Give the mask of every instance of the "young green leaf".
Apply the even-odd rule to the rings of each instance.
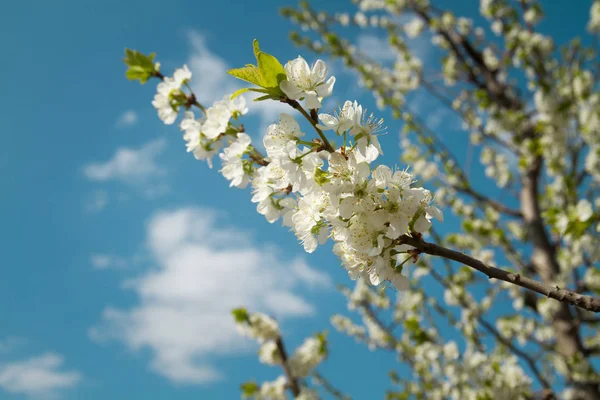
[[[260,50],[258,40],[253,40],[253,51],[257,62],[257,66],[248,63],[245,67],[229,70],[228,74],[265,89],[262,93],[266,93],[270,96],[263,96],[257,101],[265,100],[269,98],[278,99],[283,96],[279,86],[280,82],[286,78],[285,71],[281,63],[273,56]],[[233,95],[236,96],[246,91],[238,91]]]
[[[158,64],[154,62],[155,52],[147,56],[137,51],[129,49],[125,49],[125,57],[123,60],[128,67],[126,74],[127,79],[132,80],[139,80],[142,84],[146,83],[149,78],[155,75],[158,71]]]
[[[240,68],[228,70],[227,73],[237,78],[262,87],[262,83],[260,71],[256,66],[252,65],[247,65],[247,66]]]
[[[232,314],[234,317],[235,321],[239,323],[248,321],[249,317],[247,312],[245,308],[239,308],[232,310]]]
[[[242,398],[249,398],[254,396],[258,392],[259,388],[256,382],[252,381],[250,381],[244,383],[240,385],[240,388],[242,392]]]

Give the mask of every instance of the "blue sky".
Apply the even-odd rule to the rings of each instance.
[[[142,86],[125,80],[122,59],[124,47],[156,52],[166,74],[185,62],[191,67],[200,100],[208,104],[239,85],[224,74],[226,68],[252,63],[251,40],[258,37],[262,48],[284,61],[299,55],[286,36],[292,25],[277,14],[280,1],[271,0],[258,3],[226,1],[22,1],[4,5],[0,21],[4,94],[0,99],[0,184],[3,189],[0,210],[3,276],[0,283],[0,399],[44,398],[79,399],[238,399],[238,384],[249,379],[273,379],[280,372],[258,365],[254,346],[233,333],[228,310],[240,304],[280,316],[284,335],[292,348],[305,337],[329,326],[329,316],[346,308],[334,285],[349,281],[327,246],[308,257],[291,234],[257,214],[247,191],[233,190],[219,174],[186,153],[179,129],[162,125],[150,103],[156,84]],[[393,354],[374,353],[331,330],[331,356],[321,370],[357,400],[383,394],[388,384],[387,371],[395,365]],[[562,38],[579,32],[587,18],[587,3],[564,14],[552,3],[546,27]],[[255,107],[244,123],[255,139],[265,126],[275,121],[282,107],[275,104]],[[356,97],[374,110],[372,99],[356,90],[353,76],[335,65],[337,101]],[[392,121],[382,143],[387,152],[384,162],[397,163],[399,123]],[[317,8],[353,10],[348,1],[314,2]],[[424,115],[439,129],[449,117],[435,111]],[[362,36],[357,42],[377,44],[377,37]]]

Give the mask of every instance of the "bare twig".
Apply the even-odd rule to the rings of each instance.
[[[514,284],[536,292],[565,303],[571,304],[592,312],[600,312],[600,298],[583,295],[555,286],[551,286],[533,279],[528,278],[516,273],[509,272],[486,264],[481,261],[461,252],[456,251],[406,235],[399,238],[399,242],[410,245],[424,253],[450,259],[471,267],[486,274],[489,278],[493,278]]]
[[[300,386],[296,377],[294,377],[287,363],[288,358],[286,350],[283,342],[280,336],[276,339],[276,345],[280,356],[282,361],[282,366],[290,388],[295,398],[300,394]]]

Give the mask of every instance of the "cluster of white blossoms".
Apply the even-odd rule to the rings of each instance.
[[[521,399],[530,397],[532,382],[514,356],[507,356],[506,352],[500,349],[483,353],[473,340],[479,340],[479,334],[473,334],[477,323],[477,302],[462,302],[463,322],[450,320],[442,329],[445,335],[462,325],[470,335],[465,335],[466,343],[458,343],[441,336],[442,331],[424,317],[433,306],[439,309],[445,308],[444,303],[437,304],[436,299],[418,291],[406,292],[397,297],[396,304],[391,304],[387,293],[374,290],[359,279],[353,291],[345,287],[342,291],[348,300],[348,309],[357,311],[362,317],[356,321],[338,314],[332,318],[333,325],[341,332],[353,337],[360,342],[364,342],[371,350],[382,349],[396,352],[401,361],[409,361],[413,368],[413,375],[393,378],[400,390],[394,394],[399,398],[464,399],[492,398],[505,399]],[[506,320],[503,335],[511,342],[513,337],[520,341],[520,335],[531,335],[533,330],[528,323],[524,334],[518,330],[520,320],[509,326],[510,321]],[[394,332],[394,324],[404,324],[402,332]],[[393,307],[393,320],[388,322],[389,308]],[[464,314],[469,311],[470,317]]]
[[[327,356],[327,346],[324,334],[319,334],[314,337],[307,338],[285,362],[289,376],[279,376],[275,381],[265,382],[260,385],[254,383],[242,385],[245,397],[252,397],[258,400],[288,400],[286,390],[289,386],[288,379],[299,379],[307,377]],[[284,352],[277,322],[273,318],[261,313],[248,313],[243,307],[233,311],[237,329],[240,333],[257,341],[261,344],[258,355],[261,363],[268,365],[284,365],[284,360],[283,356]],[[319,400],[317,393],[305,387],[301,387],[299,396],[295,399],[314,400]]]
[[[239,333],[243,335],[256,340],[260,343],[267,343],[275,340],[280,336],[278,323],[273,318],[261,313],[252,313],[248,314],[244,309],[237,309],[233,311],[236,321],[236,327]]]
[[[243,96],[232,101],[228,95],[221,100],[216,102],[206,110],[203,117],[196,119],[192,111],[186,111],[180,126],[181,130],[185,132],[183,137],[186,142],[187,151],[192,152],[197,160],[206,160],[212,169],[212,157],[220,151],[223,146],[223,137],[229,142],[229,147],[222,152],[219,157],[223,160],[224,175],[232,181],[232,185],[242,188],[247,185],[247,180],[242,172],[246,167],[240,158],[248,152],[251,141],[248,135],[231,128],[231,118],[236,119],[240,116],[246,114],[248,110]],[[232,134],[237,134],[235,140]]]
[[[272,223],[282,217],[284,226],[289,226],[309,254],[330,238],[335,242],[334,249],[353,280],[364,275],[373,286],[387,280],[400,290],[408,289],[408,279],[401,274],[403,263],[414,257],[411,247],[401,243],[401,235],[422,233],[430,228],[432,218],[443,220],[441,211],[431,204],[433,197],[427,189],[413,186],[413,176],[406,171],[392,169],[384,165],[372,165],[383,152],[377,136],[384,131],[383,120],[376,118],[355,101],[346,101],[338,111],[331,114],[318,113],[323,97],[331,95],[336,78],[327,76],[327,65],[318,59],[311,68],[301,56],[284,65],[285,77],[278,85],[283,99],[297,109],[301,107],[297,100],[303,101],[310,114],[301,109],[319,137],[308,141],[297,120],[291,114],[281,113],[279,122],[269,126],[263,140],[267,156],[263,156],[251,145],[251,139],[236,119],[247,112],[246,102],[240,97],[226,96],[206,109],[196,103],[194,94],[186,95],[181,88],[192,79],[188,67],[176,71],[174,78],[166,78],[160,83],[154,104],[165,123],[173,123],[180,108],[198,105],[204,115],[198,120],[191,111],[186,111],[180,124],[188,150],[198,159],[206,160],[212,167],[212,157],[218,154],[222,164],[221,172],[235,187],[244,188],[250,183],[252,190],[252,202],[257,203],[257,211]],[[336,148],[331,146],[325,135],[329,130],[344,144]]]
[[[183,68],[176,70],[173,77],[166,77],[157,85],[157,92],[152,103],[157,110],[160,118],[164,123],[169,125],[174,123],[178,114],[182,99],[185,99],[185,94],[181,91],[182,86],[190,80],[192,75],[186,64]]]

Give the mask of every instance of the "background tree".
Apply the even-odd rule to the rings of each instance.
[[[362,84],[373,93],[381,109],[389,109],[402,123],[402,160],[425,188],[436,189],[433,196],[438,206],[453,213],[456,231],[443,234],[424,224],[437,214],[429,205],[430,197],[409,217],[410,223],[398,236],[386,234],[375,257],[396,259],[398,275],[365,267],[348,267],[347,253],[340,251],[345,266],[357,281],[354,289],[343,288],[350,309],[362,318],[333,315],[333,326],[375,350],[391,351],[414,373],[408,377],[392,372],[388,399],[425,398],[486,399],[534,398],[600,399],[599,331],[600,257],[600,102],[598,57],[588,40],[574,39],[560,49],[535,27],[543,16],[542,5],[533,1],[480,1],[480,11],[489,26],[475,26],[475,22],[423,0],[359,0],[356,14],[329,14],[315,10],[307,3],[283,10],[283,15],[304,29],[291,35],[296,44],[332,59],[340,59],[360,76]],[[181,109],[199,108],[207,117],[199,121],[188,113],[182,123],[190,151],[203,160],[220,152],[223,139],[229,146],[220,155],[225,167],[220,171],[239,188],[252,182],[259,211],[271,221],[283,216],[310,252],[331,228],[337,246],[346,239],[335,239],[336,219],[346,220],[343,201],[334,204],[335,216],[328,219],[322,216],[303,233],[297,221],[307,192],[288,179],[280,189],[282,195],[261,197],[257,182],[269,173],[286,144],[276,142],[283,137],[305,147],[305,153],[285,154],[297,165],[312,165],[311,176],[321,187],[334,178],[335,153],[352,162],[354,151],[368,159],[368,148],[377,147],[375,126],[351,103],[333,115],[317,114],[323,97],[331,94],[332,84],[317,62],[309,78],[298,59],[283,66],[255,45],[256,64],[229,73],[257,86],[264,100],[283,101],[302,114],[318,134],[314,141],[304,141],[286,118],[268,129],[265,157],[252,147],[237,119],[246,107],[227,98],[207,109],[197,102],[194,93],[185,90],[190,71],[178,70],[172,78],[165,78],[151,59],[134,52],[127,53],[128,77],[144,81],[151,77],[162,78],[154,104],[165,123],[173,123]],[[310,338],[289,357],[274,319],[240,309],[233,312],[242,332],[261,341],[260,361],[283,367],[284,375],[275,382],[243,384],[243,396],[283,400],[288,389],[295,398],[316,398],[318,386],[339,398],[345,397],[314,370],[326,355],[325,334]],[[433,107],[446,107],[462,121],[463,138],[440,137],[419,117],[410,101],[423,92],[436,99]],[[384,30],[396,59],[392,66],[384,65],[357,50],[343,35],[346,25]],[[425,34],[439,49],[440,62],[423,64],[411,49],[410,39]],[[600,28],[600,1],[592,3],[588,29],[595,39]],[[457,141],[468,145],[470,157],[462,163],[451,151]],[[381,279],[407,291],[393,303],[394,289],[373,289]],[[345,139],[339,148],[326,138],[324,129],[333,129]],[[474,179],[473,160],[478,159],[488,180]],[[402,275],[402,264],[413,261],[417,264]],[[341,128],[348,113],[360,116]],[[387,183],[381,188],[388,203],[391,190]],[[347,216],[351,226],[358,212],[352,208]],[[289,194],[299,191],[298,203],[290,202]],[[379,178],[379,167],[371,170],[373,182]],[[346,142],[346,130],[356,145]],[[325,168],[315,155],[328,160]],[[410,285],[399,278],[409,275]]]

